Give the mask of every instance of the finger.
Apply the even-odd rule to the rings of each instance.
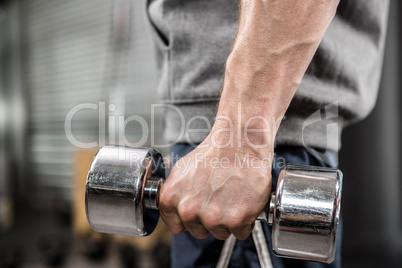
[[[203,213],[200,218],[201,222],[201,223],[209,232],[212,235],[217,239],[220,240],[224,240],[228,239],[231,234],[229,230],[226,225],[222,224],[222,212],[219,206],[214,206],[207,209],[206,213]]]
[[[250,225],[241,226],[241,227],[230,228],[229,230],[236,238],[240,240],[244,240],[248,238],[250,235],[254,227],[255,223],[254,223]]]
[[[227,228],[223,226],[217,226],[219,227],[209,228],[208,230],[216,239],[220,240],[224,240],[228,239],[231,234],[231,233],[228,228]]]
[[[198,214],[199,208],[199,203],[195,202],[186,202],[184,201],[179,204],[177,209],[178,213],[178,215],[187,231],[189,231],[191,235],[195,237],[195,238],[202,239],[206,238],[209,234],[208,230],[201,224],[200,219]]]
[[[160,210],[160,214],[166,226],[169,230],[172,233],[177,235],[183,233],[186,229],[177,213],[172,211],[168,212],[164,212],[163,210]]]
[[[194,222],[183,222],[183,224],[187,231],[189,231],[192,236],[198,239],[204,239],[210,234],[209,232],[201,223],[192,221]]]
[[[165,185],[161,189],[159,198],[159,208],[160,214],[167,228],[174,234],[179,234],[185,231],[185,228],[179,216],[177,209],[176,195],[170,191],[170,188]]]

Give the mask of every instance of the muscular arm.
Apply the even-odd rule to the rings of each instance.
[[[238,33],[226,65],[224,86],[218,114],[228,114],[234,102],[241,101],[247,105],[257,108],[257,113],[267,117],[274,116],[278,118],[283,116],[319,44],[324,33],[335,14],[339,0],[309,0],[305,1],[285,0],[258,0],[256,1],[242,1]]]
[[[285,113],[294,94],[317,48],[324,33],[335,14],[339,0],[241,0],[238,32],[226,64],[223,88],[216,121],[209,136],[191,153],[179,161],[172,170],[161,192],[160,209],[162,217],[171,232],[178,234],[187,229],[196,238],[204,238],[210,233],[219,239],[225,239],[232,233],[239,239],[246,239],[251,231],[255,220],[266,204],[271,188],[271,163],[267,163],[273,156],[273,143],[281,118]],[[215,162],[224,159],[224,164]]]

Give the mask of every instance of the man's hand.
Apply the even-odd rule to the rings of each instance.
[[[200,239],[205,238],[210,232],[215,238],[223,240],[228,238],[232,232],[239,239],[246,239],[252,230],[256,219],[267,203],[271,188],[272,147],[261,149],[244,150],[245,146],[240,150],[229,146],[224,146],[216,144],[217,140],[222,140],[222,136],[226,136],[226,134],[212,131],[209,137],[199,147],[177,162],[161,190],[160,207],[161,216],[172,233],[178,234],[187,229],[195,237]]]
[[[224,83],[215,124],[211,133],[204,142],[191,153],[180,160],[172,170],[161,191],[160,202],[160,211],[163,219],[171,232],[178,234],[187,229],[195,238],[204,238],[210,233],[219,239],[226,239],[232,232],[238,239],[244,239],[250,234],[254,222],[266,204],[271,187],[271,164],[263,164],[266,157],[273,158],[273,141],[281,119],[284,115],[329,24],[334,17],[339,0],[241,0],[239,28],[232,50],[226,63]],[[241,156],[261,160],[259,165],[246,164],[242,168],[236,161],[236,157],[242,159]],[[229,168],[211,166],[211,158],[229,159]],[[225,133],[221,130],[230,128],[230,133]],[[225,143],[233,137],[234,143]]]

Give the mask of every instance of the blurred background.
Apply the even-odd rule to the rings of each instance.
[[[163,123],[158,112],[151,114],[151,103],[157,103],[154,49],[145,15],[145,1],[131,0],[0,0],[0,267],[169,267],[169,236],[162,227],[151,238],[141,239],[93,234],[86,223],[83,192],[86,174],[95,149],[80,149],[72,144],[65,133],[65,119],[70,110],[80,104],[93,104],[73,114],[70,136],[81,142],[96,142],[98,147],[106,141],[99,138],[99,129],[113,130],[113,124],[108,121],[108,115],[140,115],[148,122],[155,121],[151,130],[158,145],[163,142],[161,134]],[[344,173],[343,210],[344,225],[343,256],[344,267],[402,267],[402,230],[401,135],[400,50],[401,1],[391,0],[389,27],[381,87],[376,108],[365,121],[344,131],[342,149],[340,155],[340,167]],[[126,126],[126,139],[134,143],[141,139],[142,129],[138,123],[132,122]],[[117,108],[109,107],[107,103],[115,103]]]

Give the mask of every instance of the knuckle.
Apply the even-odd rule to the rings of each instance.
[[[186,223],[196,221],[198,218],[198,214],[196,208],[195,209],[194,205],[190,204],[186,203],[188,204],[183,204],[178,207],[178,213],[181,220]]]
[[[226,226],[230,229],[242,229],[246,227],[247,225],[243,219],[239,218],[232,218],[234,219],[230,219],[226,224]]]
[[[202,220],[203,225],[207,227],[207,229],[212,229],[217,227],[223,225],[222,223],[223,215],[222,215],[220,210],[216,208],[211,208],[207,210],[207,211],[203,213],[201,218]]]
[[[248,228],[254,224],[255,220],[247,213],[242,213],[240,212],[236,214],[236,217],[232,217],[227,219],[225,223],[226,227],[227,225],[229,229],[243,229]]]
[[[159,203],[159,207],[163,208],[167,208],[172,207],[173,203],[174,197],[171,193],[172,192],[166,191],[162,191],[164,192],[161,192]],[[164,188],[163,186],[162,188]]]
[[[197,219],[197,214],[192,211],[184,210],[186,211],[183,211],[179,212],[179,216],[182,221],[182,222],[186,223],[190,223],[196,221]]]
[[[219,224],[219,219],[215,217],[208,217],[202,220],[202,224],[209,230],[214,229],[222,224]]]
[[[165,212],[170,211],[171,211],[171,207],[170,202],[169,202],[165,199],[161,199],[159,202],[159,210],[162,212],[167,211]]]

